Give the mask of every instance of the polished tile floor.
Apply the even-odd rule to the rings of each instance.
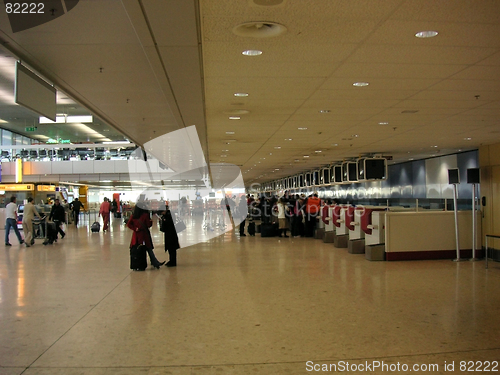
[[[456,263],[449,261],[373,262],[318,240],[302,238],[281,238],[240,237],[232,231],[202,243],[180,250],[177,268],[148,269],[144,272],[130,272],[128,246],[131,232],[116,219],[109,233],[90,233],[86,227],[70,227],[65,238],[50,246],[43,246],[40,240],[31,248],[19,246],[11,233],[12,247],[0,250],[0,375],[30,375],[219,374],[303,374],[349,365],[350,373],[407,373],[417,365],[433,373],[470,373],[470,363],[461,368],[461,361],[476,361],[473,368],[489,366],[490,373],[500,372],[500,366],[491,361],[500,361],[500,263],[491,262],[489,270],[485,270],[484,261]],[[166,261],[161,234],[155,227],[153,234],[158,258]],[[201,229],[185,236],[204,236]],[[377,362],[392,367],[376,368]]]

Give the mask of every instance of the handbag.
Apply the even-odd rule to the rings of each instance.
[[[186,226],[182,219],[178,218],[177,218],[175,223],[174,225],[177,233],[179,233],[185,230],[186,228]]]

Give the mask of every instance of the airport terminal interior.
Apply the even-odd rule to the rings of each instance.
[[[296,374],[338,372],[379,374],[500,372],[500,17],[500,2],[463,0],[142,0],[60,0],[35,2],[24,13],[21,2],[5,1],[0,10],[0,234],[5,243],[0,245],[0,375],[271,374]],[[140,206],[152,220],[151,239],[159,265],[147,258],[147,267],[132,265],[131,242],[143,228],[130,229]],[[165,246],[175,236],[159,223],[167,205],[173,214],[179,245],[176,265]],[[35,238],[25,244],[22,218],[30,199],[43,217],[30,222]],[[58,199],[64,206],[63,235],[55,236],[51,211]],[[99,212],[106,199],[117,204],[107,226]],[[7,205],[16,196],[18,239]],[[72,213],[77,198],[84,206]]]

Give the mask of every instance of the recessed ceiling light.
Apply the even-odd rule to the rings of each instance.
[[[227,157],[229,155],[222,154],[224,155],[220,155],[220,157]]]
[[[387,125],[390,123],[386,122],[380,122],[377,124],[382,125]]]
[[[422,38],[429,38],[434,37],[438,35],[438,32],[436,31],[420,31],[422,32],[417,32],[415,35],[415,37]]]
[[[229,150],[225,149],[227,150],[222,150],[222,152],[229,152]]]
[[[333,146],[338,146],[338,144],[336,143],[334,144],[331,145]]]
[[[360,136],[357,134],[355,134],[350,137],[356,138]]]
[[[236,142],[236,140],[234,139],[229,139],[227,140],[224,141],[231,143],[229,142]]]
[[[353,86],[360,87],[364,87],[369,85],[369,83],[367,82],[357,82],[353,83]]]
[[[319,113],[329,113],[332,111],[328,110],[319,110]]]
[[[431,147],[437,148],[439,146],[435,145]]]
[[[258,50],[246,50],[242,52],[243,55],[250,56],[258,56],[262,54],[262,51]]]
[[[316,150],[315,153],[321,153],[323,151],[319,150]]]
[[[300,161],[300,159],[296,159],[293,161],[298,162]]]
[[[250,94],[246,93],[238,92],[239,93],[234,93],[234,96],[237,97],[246,97]]]
[[[242,118],[238,116],[237,116],[230,116],[229,119],[232,120],[238,120]]]
[[[307,130],[307,127],[299,127],[298,130]]]
[[[286,139],[284,140],[286,141],[292,141],[292,139],[290,138]]]
[[[467,137],[465,138],[464,139],[464,140],[469,141],[473,138]]]
[[[278,171],[281,169],[277,168],[274,170]]]
[[[280,146],[276,146],[276,147],[273,148],[275,149],[281,149],[281,147]]]
[[[309,155],[305,155],[302,157],[306,158],[309,158]]]
[[[227,136],[228,135],[232,135],[236,133],[233,131],[226,131]]]

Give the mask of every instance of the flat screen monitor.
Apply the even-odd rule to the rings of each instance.
[[[304,174],[303,176],[302,174],[298,176],[298,183],[299,181],[298,187],[302,187],[306,186],[304,184]]]
[[[342,164],[342,181],[345,182],[356,182],[358,181],[357,162],[346,162]]]
[[[478,168],[471,168],[467,169],[467,183],[472,184],[479,184],[480,182],[480,169]]]
[[[309,172],[305,173],[305,185],[306,187],[310,187],[311,185],[311,174],[312,173]]]
[[[448,169],[449,184],[460,184],[459,171],[459,169]]]
[[[330,168],[324,168],[322,171],[322,175],[321,184],[329,184],[330,182]]]
[[[332,180],[332,182],[339,183],[343,182],[343,178],[342,167],[341,165],[337,165],[333,167]]]
[[[320,171],[318,170],[312,172],[312,184],[313,186],[321,184],[320,183]]]
[[[358,180],[361,181],[378,180],[382,180],[386,179],[387,173],[387,159],[383,158],[362,158],[358,160],[357,164],[358,170]]]

